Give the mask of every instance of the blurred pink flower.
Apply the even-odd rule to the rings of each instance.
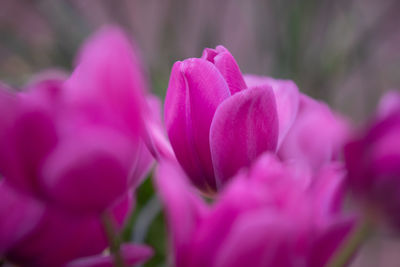
[[[400,228],[400,149],[400,103],[398,94],[390,93],[384,97],[378,110],[377,116],[359,135],[354,137],[345,147],[345,158],[348,171],[347,179],[347,183],[352,192],[368,206],[367,211],[372,211],[376,214],[383,215],[392,226]],[[391,103],[390,107],[387,103]]]
[[[152,158],[145,146],[142,139],[145,129],[143,118],[145,103],[146,86],[137,57],[125,35],[117,28],[105,27],[89,39],[80,53],[77,66],[71,77],[65,81],[59,78],[41,80],[29,86],[28,90],[15,95],[3,88],[0,92],[0,102],[5,103],[1,107],[3,115],[0,120],[0,172],[11,184],[44,200],[76,212],[101,212],[127,191],[131,186],[136,185],[144,178],[152,162]]]
[[[303,164],[284,164],[273,155],[267,153],[259,158],[248,172],[242,171],[226,186],[212,206],[208,206],[196,193],[193,187],[187,184],[184,174],[177,165],[165,161],[161,162],[156,177],[156,184],[165,206],[173,255],[173,264],[177,267],[191,267],[198,266],[221,267],[252,266],[256,267],[277,266],[283,267],[296,266],[307,266],[311,267],[324,266],[339,247],[354,226],[355,218],[341,213],[343,171],[335,165],[325,166],[313,178]]]

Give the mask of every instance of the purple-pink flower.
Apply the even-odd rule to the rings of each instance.
[[[144,117],[146,86],[137,56],[121,30],[110,27],[101,30],[88,41],[80,53],[76,68],[70,78],[58,77],[48,77],[35,82],[19,93],[12,93],[10,89],[0,88],[1,111],[0,128],[0,172],[11,185],[42,200],[75,212],[102,212],[122,195],[131,187],[138,184],[145,176],[152,162],[152,158],[146,148],[142,138],[145,132]]]
[[[243,167],[249,167],[262,153],[269,151],[277,154],[283,161],[301,160],[315,171],[337,158],[343,139],[347,132],[347,124],[338,116],[332,113],[326,105],[299,93],[297,86],[291,81],[251,75],[243,76],[235,60],[226,48],[219,46],[215,49],[205,49],[202,58],[192,58],[177,62],[173,65],[165,102],[165,120],[168,136],[177,159],[194,184],[204,192],[214,192],[218,190]]]
[[[400,226],[400,100],[400,94],[392,92],[384,96],[378,109],[376,118],[360,133],[351,140],[345,147],[345,159],[348,172],[347,179],[347,184],[356,197],[360,199],[362,203],[366,204],[366,211],[371,212],[375,215],[382,215],[390,224],[398,229]]]
[[[157,187],[165,206],[167,222],[170,232],[173,265],[177,267],[193,267],[197,266],[222,267],[251,266],[255,267],[278,266],[283,267],[296,266],[321,267],[326,265],[354,227],[354,217],[346,215],[341,212],[343,171],[337,164],[326,165],[315,174],[311,174],[306,166],[300,163],[284,163],[268,152],[259,158],[249,171],[242,170],[220,193],[215,203],[210,206],[196,194],[196,190],[187,183],[184,172],[175,164],[161,161],[156,177]]]

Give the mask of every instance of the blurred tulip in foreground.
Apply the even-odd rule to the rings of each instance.
[[[145,85],[138,60],[128,40],[118,28],[107,27],[101,30],[87,41],[79,55],[77,67],[69,79],[57,78],[42,79],[31,85],[24,92],[16,94],[6,89],[0,89],[1,116],[0,121],[0,172],[10,184],[25,192],[38,197],[42,200],[75,212],[102,212],[132,186],[137,184],[145,175],[150,166],[152,159],[142,140],[144,130],[143,111],[145,104]]]
[[[186,182],[184,174],[176,164],[161,162],[156,177],[157,186],[166,210],[166,216],[170,234],[174,266],[181,267],[207,266],[212,267],[228,267],[251,266],[258,267],[276,266],[285,267],[306,266],[310,267],[325,266],[350,232],[355,222],[353,217],[341,213],[342,192],[341,187],[343,172],[335,166],[325,166],[313,179],[302,164],[298,165],[282,164],[274,155],[266,154],[260,157],[248,172],[242,171],[225,187],[214,204],[210,207],[197,195],[195,190]]]
[[[384,215],[392,226],[400,229],[400,102],[400,98],[398,93],[391,92],[382,99],[378,112],[377,117],[362,133],[345,146],[345,153],[346,165],[348,170],[347,181],[348,185],[354,194],[359,198],[367,205],[367,210],[372,211],[376,214]]]

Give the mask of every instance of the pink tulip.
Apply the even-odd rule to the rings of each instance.
[[[107,241],[99,215],[79,215],[66,213],[27,196],[16,191],[3,180],[0,184],[1,199],[0,206],[1,221],[0,226],[0,256],[8,261],[25,266],[62,266],[72,261],[71,266],[96,266],[94,265],[77,265],[81,257],[100,258],[106,258],[99,255],[108,245]],[[110,209],[111,218],[115,223],[117,229],[121,229],[133,206],[132,192],[128,193]],[[127,250],[123,248],[123,255],[127,262],[132,262],[135,258],[139,263],[151,256],[151,249],[143,246],[126,244],[131,248]],[[108,261],[112,262],[112,257],[108,256]]]
[[[103,29],[88,40],[80,54],[77,67],[71,77],[65,81],[57,77],[38,81],[32,84],[22,93],[14,94],[5,89],[0,90],[0,98],[2,115],[0,119],[0,172],[12,185],[41,199],[74,212],[101,212],[143,179],[151,165],[152,158],[142,140],[145,130],[143,116],[146,103],[145,95],[146,87],[137,56],[124,34],[117,28],[108,27]]]
[[[247,266],[260,267],[275,266],[286,267],[305,266],[314,267],[325,266],[353,228],[355,220],[353,216],[344,215],[341,211],[343,170],[334,165],[327,165],[313,178],[308,167],[302,164],[283,164],[272,154],[265,154],[260,157],[248,171],[242,170],[223,190],[214,204],[209,206],[197,195],[195,189],[186,183],[185,175],[175,163],[161,162],[156,175],[156,183],[165,207],[173,256],[173,265],[177,267],[207,266],[212,267],[236,267]]]
[[[238,66],[230,53],[223,46],[219,46],[215,49],[205,49],[202,58],[193,58],[174,63],[165,101],[165,120],[167,132],[177,159],[196,186],[206,192],[214,192],[219,188],[242,167],[249,166],[263,151],[271,151],[275,152],[278,140],[278,122],[275,97],[272,88],[268,86],[263,86],[248,90]]]

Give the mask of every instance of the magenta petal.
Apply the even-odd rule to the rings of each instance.
[[[101,212],[111,204],[118,197],[128,189],[129,173],[133,158],[131,154],[133,150],[128,140],[114,132],[102,131],[99,129],[92,135],[82,136],[77,136],[76,140],[67,140],[58,146],[56,150],[50,155],[43,168],[42,177],[43,188],[50,199],[61,205],[74,211],[95,212]]]
[[[5,84],[4,86],[0,81],[0,115],[1,113],[0,120],[0,137],[4,132],[4,130],[12,125],[13,121],[14,121],[18,111],[19,103],[18,99],[15,94],[11,93],[12,89],[8,88]]]
[[[171,162],[161,161],[159,165],[155,178],[157,188],[165,207],[167,221],[170,231],[170,241],[174,250],[173,252],[175,261],[173,266],[180,267],[190,266],[188,264],[191,258],[190,254],[192,237],[205,213],[206,208],[199,197],[195,194],[193,186],[192,188],[186,181],[185,176],[180,169],[178,165]]]
[[[10,260],[23,265],[36,266],[63,266],[63,263],[77,257],[85,256],[98,253],[105,249],[106,245],[100,226],[93,217],[76,217],[56,210],[46,209],[45,215],[40,223],[40,226],[27,238],[18,243],[9,254]],[[75,241],[79,238],[79,242]]]
[[[189,94],[189,105],[190,123],[189,128],[193,137],[193,144],[204,173],[205,177],[212,188],[215,188],[215,184],[213,168],[211,157],[209,136],[210,132],[211,123],[218,106],[229,96],[229,90],[223,78],[212,64],[202,59],[190,59],[182,62],[181,71],[187,85],[187,89]]]
[[[253,88],[259,86],[263,84],[268,83],[272,78],[265,76],[261,76],[250,74],[245,74],[244,77],[244,79],[248,88]]]
[[[121,198],[115,202],[113,206],[109,208],[108,212],[110,212],[113,216],[113,220],[115,223],[117,228],[122,230],[125,225],[126,221],[126,220],[134,209],[136,204],[135,201],[134,194],[133,190],[129,190],[126,195]]]
[[[229,235],[222,246],[216,258],[213,266],[218,267],[231,267],[254,266],[292,266],[291,259],[288,255],[290,253],[289,249],[288,240],[292,233],[291,229],[292,223],[288,218],[285,221],[281,216],[277,216],[269,209],[260,210],[246,213],[240,216],[235,222]]]
[[[225,101],[218,108],[211,126],[210,135],[210,140],[211,150],[215,173],[217,182],[221,185],[237,172],[241,167],[247,167],[262,153],[266,151],[275,151],[278,139],[278,120],[274,95],[272,89],[267,87],[261,87],[242,91],[236,94]]]
[[[100,220],[99,216],[92,216],[85,214],[80,216],[75,214],[68,213],[48,207],[46,207],[45,213],[39,224],[29,236],[18,243],[7,253],[7,258],[24,266],[64,266],[65,263],[78,258],[95,255],[102,252],[107,246],[107,241],[103,226]],[[115,220],[117,229],[122,229],[122,224],[128,216],[132,209],[132,191],[116,203],[110,210]]]
[[[356,225],[356,219],[353,217],[349,217],[347,218],[334,219],[324,230],[320,235],[314,242],[309,255],[308,262],[307,266],[312,267],[320,267],[327,266],[329,261],[342,244],[349,236]]]
[[[274,154],[268,152],[258,157],[257,161],[252,166],[249,174],[252,181],[265,185],[268,192],[268,196],[278,199],[281,204],[289,201],[294,198],[298,197],[298,192],[302,192],[308,189],[312,183],[312,179],[311,170],[305,165],[298,162],[283,162]]]
[[[154,158],[158,159],[162,158],[167,159],[175,159],[174,153],[170,143],[167,137],[165,128],[163,123],[162,116],[162,104],[160,99],[152,95],[148,95],[147,98],[147,115],[148,117],[145,121],[146,128],[145,143],[147,148]]]
[[[229,51],[225,47],[221,46],[217,46],[216,50],[212,49],[206,48],[203,52],[202,58],[207,60],[214,64],[221,73],[228,85],[230,91],[232,95],[243,90],[247,88],[246,84],[243,78],[242,74],[236,61]]]
[[[22,166],[24,173],[24,180],[10,179],[15,177],[9,177],[11,182],[15,185],[24,190],[37,192],[40,192],[37,176],[44,161],[47,156],[55,147],[59,140],[57,129],[51,114],[47,111],[32,107],[19,117],[15,123],[14,134],[15,134],[16,142],[15,147],[21,160]]]
[[[314,199],[313,203],[315,206],[314,210],[318,212],[317,216],[324,220],[329,216],[336,213],[340,212],[343,205],[344,198],[345,194],[344,179],[345,171],[343,166],[339,164],[332,163],[326,165],[322,167],[316,175],[315,180],[313,187],[313,195]]]
[[[94,121],[101,119],[109,119],[113,116],[111,120],[115,121],[124,120],[120,124],[127,123],[129,129],[134,136],[138,135],[142,128],[142,120],[141,116],[144,103],[144,92],[147,85],[143,77],[143,72],[140,68],[140,62],[128,39],[122,31],[115,27],[105,27],[88,40],[81,51],[78,60],[78,65],[68,81],[66,81],[66,87],[65,94],[67,102],[84,111],[84,114]]]
[[[399,110],[400,108],[400,92],[396,91],[389,91],[384,94],[379,102],[378,108],[377,112],[379,116],[384,117],[391,114],[391,113]]]
[[[279,132],[278,149],[286,136],[289,130],[293,124],[296,118],[298,111],[300,99],[299,89],[293,81],[289,80],[279,80],[267,77],[263,77],[252,75],[245,75],[245,80],[249,87],[250,88],[261,86],[272,86],[275,95],[279,122]]]
[[[154,158],[158,159],[162,158],[171,160],[175,159],[175,155],[171,145],[167,137],[164,129],[159,124],[152,122],[146,122],[146,130],[148,134],[145,139],[145,143],[149,152]]]
[[[6,184],[3,179],[0,183],[0,194],[1,198],[0,203],[0,255],[2,255],[14,245],[27,236],[32,233],[39,223],[44,213],[44,208],[36,201],[24,195],[17,192],[11,187]]]
[[[176,62],[173,68],[165,102],[165,119],[167,132],[176,156],[179,161],[194,183],[205,190],[209,188],[216,189],[211,157],[209,141],[209,134],[211,122],[218,105],[229,96],[229,89],[224,79],[214,65],[207,61],[202,59],[189,59],[182,62]]]
[[[121,248],[121,252],[125,265],[130,266],[135,266],[143,263],[149,259],[153,254],[153,250],[146,246],[137,245],[133,244],[123,244]],[[73,261],[67,264],[66,267],[111,267],[115,266],[114,264],[114,260],[113,256],[108,254],[109,255],[99,255],[82,258]]]
[[[173,65],[165,101],[165,123],[169,139],[174,150],[176,157],[183,168],[188,174],[196,185],[199,186],[206,187],[203,183],[202,166],[200,166],[193,143],[193,137],[190,131],[189,118],[187,103],[188,94],[184,78],[181,74],[181,62],[177,62]]]
[[[16,181],[20,184],[25,184],[23,170],[21,167],[21,160],[17,150],[16,151],[17,138],[14,131],[15,122],[20,113],[20,102],[16,95],[12,94],[10,89],[0,83],[0,156],[0,175]]]
[[[136,155],[130,176],[129,185],[134,187],[135,188],[140,185],[142,181],[146,178],[150,170],[154,163],[154,159],[152,155],[149,151],[144,143],[145,142],[140,141],[135,148],[136,150],[137,155]]]
[[[299,160],[310,166],[313,170],[317,170],[325,164],[332,160],[336,159],[341,148],[347,137],[349,130],[346,120],[332,112],[329,107],[322,103],[314,100],[302,94],[298,116],[283,142],[278,152],[281,159],[286,160]]]

